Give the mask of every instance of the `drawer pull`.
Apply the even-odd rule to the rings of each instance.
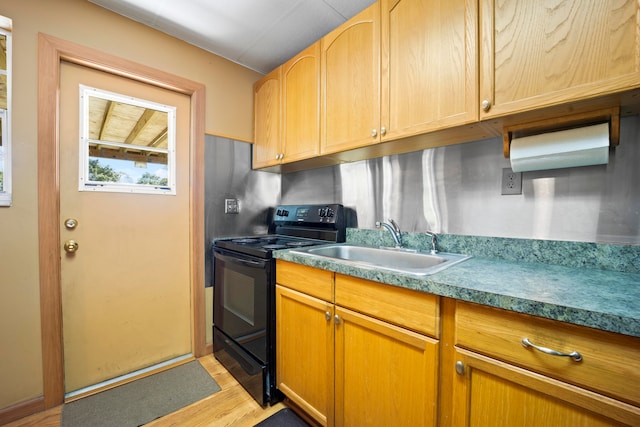
[[[521,342],[524,347],[527,348],[531,347],[539,351],[549,355],[557,356],[568,357],[572,358],[576,363],[582,361],[582,356],[579,352],[575,351],[568,353],[564,353],[548,348],[535,345],[527,338],[523,338]]]

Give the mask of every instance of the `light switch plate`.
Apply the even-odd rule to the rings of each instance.
[[[234,199],[225,199],[225,213],[228,214],[238,214],[239,212],[239,206],[238,199],[232,198]]]

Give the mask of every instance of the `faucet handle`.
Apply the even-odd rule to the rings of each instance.
[[[437,245],[438,239],[437,234],[430,231],[427,231],[424,233],[430,237],[431,237],[431,248],[430,252],[431,254],[435,254],[438,252],[437,249]]]
[[[401,232],[401,231],[398,225],[393,219],[389,219],[390,224],[392,225],[396,233],[400,234]]]

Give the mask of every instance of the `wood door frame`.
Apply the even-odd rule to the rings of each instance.
[[[64,400],[64,362],[63,357],[60,232],[59,141],[59,82],[61,60],[167,89],[190,96],[191,103],[190,132],[190,246],[190,284],[192,304],[192,352],[198,358],[206,353],[204,272],[204,148],[205,126],[205,85],[52,36],[38,33],[38,216],[40,301],[42,338],[43,394],[45,409],[62,404]]]

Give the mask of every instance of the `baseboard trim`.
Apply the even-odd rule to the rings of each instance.
[[[44,411],[44,396],[25,401],[0,409],[0,425],[8,424],[9,423],[39,412]]]

